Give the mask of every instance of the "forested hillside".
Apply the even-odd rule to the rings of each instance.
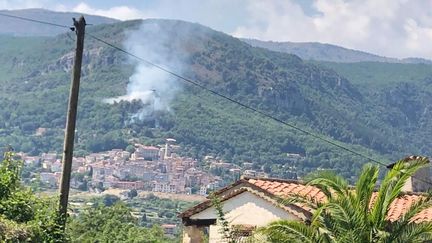
[[[413,77],[417,82],[399,77],[398,81],[385,88],[362,85],[364,73],[349,75],[340,67],[322,63],[308,63],[293,55],[253,47],[235,38],[200,25],[170,20],[143,20],[95,26],[87,29],[88,33],[110,41],[115,45],[122,46],[130,33],[139,29],[149,33],[141,44],[146,45],[171,37],[162,47],[181,67],[171,65],[151,56],[144,57],[195,80],[209,88],[307,130],[379,159],[397,159],[406,154],[419,153],[429,155],[432,145],[427,135],[432,133],[432,126],[428,122],[432,117],[429,106],[431,97],[429,91],[421,87],[432,79],[429,73]],[[172,95],[168,109],[156,110],[147,103],[122,101],[109,104],[104,99],[125,95],[129,78],[134,72],[136,64],[123,54],[87,36],[86,40],[77,129],[76,153],[85,153],[125,147],[134,140],[156,145],[168,137],[174,137],[185,148],[183,153],[199,158],[211,153],[233,163],[254,162],[254,166],[266,166],[277,176],[288,176],[286,166],[294,166],[300,175],[317,168],[334,169],[347,177],[353,176],[367,160],[353,155],[307,135],[263,117],[172,77],[172,81],[179,91]],[[74,44],[74,40],[65,34],[54,37],[18,37],[2,36],[0,54],[0,104],[2,108],[0,119],[0,146],[9,144],[17,150],[35,154],[52,150],[61,150]],[[285,153],[298,153],[306,157],[300,162],[292,162]],[[143,109],[151,109],[140,120],[135,117]],[[410,70],[411,66],[403,66]]]

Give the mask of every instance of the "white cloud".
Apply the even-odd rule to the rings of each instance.
[[[127,6],[115,6],[110,8],[104,9],[96,9],[91,7],[85,3],[81,2],[76,6],[71,9],[71,11],[77,12],[94,15],[98,15],[122,20],[139,19],[149,17],[146,14],[139,10],[135,8]]]
[[[329,43],[391,57],[406,57],[410,56],[432,58],[432,0],[420,1],[398,0],[311,0],[307,1],[299,0],[208,0],[204,1],[196,0],[158,0],[148,5],[145,10],[129,4],[109,5],[101,8],[90,5],[84,0],[80,3],[75,5],[67,1],[41,0],[0,0],[0,9],[9,9],[42,7],[59,11],[72,11],[104,16],[124,20],[142,18],[162,18],[181,19],[193,22],[198,22],[221,31],[227,32],[239,37],[250,37],[265,40],[305,42],[320,42]],[[308,10],[305,14],[305,4]]]
[[[77,12],[87,14],[96,15],[125,20],[145,18],[149,17],[149,15],[133,7],[125,6],[126,5],[119,6],[115,6],[104,9],[100,9],[94,8],[87,4],[82,2],[74,6],[71,6],[50,0],[0,0],[0,9],[6,9],[11,10],[16,9],[37,8],[41,8],[50,9],[56,11],[60,11],[64,12],[69,11]]]
[[[45,0],[13,0],[15,1],[7,0],[0,0],[0,9],[4,9],[11,10],[15,9],[34,8],[40,8],[44,6],[45,6],[46,2]]]
[[[387,56],[404,57],[412,56],[432,58],[432,32],[432,1],[381,0],[353,0],[349,1],[337,0],[314,0],[313,7],[318,14],[312,16],[305,14],[298,2],[291,0],[258,1],[250,0],[247,6],[250,17],[246,24],[241,25],[232,33],[236,36],[243,37],[249,37],[267,40],[304,42],[306,41],[332,43],[350,48],[362,50]]]

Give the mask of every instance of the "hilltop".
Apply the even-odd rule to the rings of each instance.
[[[350,49],[335,45],[315,42],[285,42],[263,41],[255,39],[249,39],[243,38],[242,40],[255,47],[259,47],[268,49],[274,51],[282,52],[296,55],[305,60],[310,60],[331,62],[344,63],[371,62],[398,63],[419,63],[432,64],[432,60],[429,60],[421,58],[408,58],[400,59],[381,56],[361,51]]]
[[[28,22],[2,16],[0,16],[0,35],[25,36],[54,36],[66,32],[66,29],[44,25],[38,23]],[[80,13],[68,12],[57,12],[44,9],[38,9],[7,10],[0,10],[0,13],[34,19],[68,26],[73,24],[72,19],[73,17],[77,18],[81,15]],[[120,21],[115,19],[99,16],[83,14],[87,22],[88,23],[94,25],[114,23]]]

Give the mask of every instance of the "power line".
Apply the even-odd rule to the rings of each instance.
[[[91,34],[87,34],[92,38],[109,46],[117,50],[135,58],[147,64],[148,65],[153,66],[182,80],[207,91],[213,94],[236,104],[246,109],[250,110],[259,114],[263,116],[285,125],[291,128],[323,141],[346,151],[377,163],[383,166],[387,166],[381,162],[363,154],[336,143],[330,140],[310,132],[277,118],[270,115],[255,108],[246,105],[225,95],[221,94],[216,91],[212,90],[197,82],[193,80],[173,72],[161,66],[149,61],[134,54],[112,44],[106,41]],[[52,23],[18,16],[11,15],[0,13],[0,15],[32,22],[66,28],[70,28],[69,26]]]
[[[151,62],[127,51],[123,49],[105,41],[91,34],[87,35],[115,49],[133,57],[147,64],[157,68],[178,78],[188,83],[192,84],[213,94],[236,104],[246,109],[250,110],[259,114],[263,116],[285,125],[296,130],[323,141],[344,150],[359,156],[378,163],[381,163],[381,165],[386,166],[386,165],[376,160],[356,151],[350,149],[344,146],[338,144],[330,140],[313,133],[291,124],[284,121],[269,114],[247,105],[242,103],[227,96],[218,92],[208,88],[198,82],[178,74],[163,67],[157,64]]]
[[[332,141],[298,127],[279,119],[259,110],[244,104],[225,95],[219,93],[213,90],[209,89],[203,85],[191,79],[184,77],[169,70],[161,66],[151,62],[136,55],[125,50],[110,43],[91,34],[87,34],[96,40],[105,44],[117,50],[133,57],[147,64],[155,67],[178,78],[198,87],[207,91],[213,94],[236,104],[246,109],[250,110],[259,114],[263,116],[285,125],[291,128],[326,142],[332,145],[361,157],[362,157],[380,164],[383,166],[387,166],[385,164],[378,161],[374,159],[360,153],[338,144]],[[71,29],[72,27],[34,19],[18,16],[1,13],[0,14],[2,16],[13,18],[28,21],[43,24],[59,27]]]
[[[375,163],[388,169],[386,164],[361,153],[346,147],[328,139],[321,136],[313,133],[277,118],[269,114],[247,105],[240,102],[229,97],[214,90],[210,89],[203,85],[191,79],[178,74],[164,67],[147,60],[127,51],[91,34],[86,34],[96,40],[109,46],[117,50],[135,58],[149,65],[157,68],[167,73],[184,81],[200,88],[214,95],[222,98],[238,105],[248,110],[250,110],[270,119],[287,126],[293,129],[320,140],[332,145],[338,148],[353,154],[371,161]],[[73,30],[72,27],[34,19],[23,17],[0,13],[1,16],[9,17],[27,21],[59,27],[66,28]],[[432,185],[432,183],[423,179],[412,176],[414,178],[418,180],[427,184]]]
[[[388,169],[386,164],[361,153],[353,150],[321,136],[313,133],[289,123],[282,120],[262,111],[242,103],[229,97],[214,90],[210,89],[194,80],[183,76],[172,71],[166,68],[145,59],[125,50],[91,34],[87,34],[92,38],[109,46],[117,50],[135,58],[149,65],[157,68],[167,73],[184,81],[200,88],[216,96],[220,97],[236,104],[246,109],[250,110],[270,119],[296,130],[332,145],[338,148],[346,151],[353,154],[371,161],[375,163]],[[418,180],[427,184],[432,185],[432,183],[423,179],[412,176]]]
[[[0,16],[8,17],[22,20],[42,24],[64,28],[70,29],[74,27],[59,24],[43,21],[29,18],[25,17],[18,16],[6,14],[4,13],[0,13]]]

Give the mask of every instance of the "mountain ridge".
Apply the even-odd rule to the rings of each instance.
[[[265,48],[273,51],[277,51],[287,53],[294,54],[305,60],[310,60],[332,62],[352,63],[359,62],[377,62],[400,63],[417,63],[432,64],[432,60],[414,57],[405,58],[401,59],[381,56],[363,51],[347,48],[332,44],[315,42],[291,42],[263,41],[256,39],[240,38],[245,42],[255,47]]]
[[[72,12],[60,12],[37,8],[30,9],[8,10],[0,10],[0,13],[49,22],[69,26],[67,25],[73,26],[72,17],[76,18],[81,15],[85,16],[87,23],[92,25],[105,24],[119,22],[119,20],[95,15],[91,15]],[[58,28],[37,23],[19,20],[12,18],[0,15],[0,35],[25,36],[53,36],[67,32],[64,28]]]
[[[352,62],[378,62],[401,63],[417,63],[432,64],[432,60],[414,57],[405,58],[401,59],[381,56],[363,51],[351,49],[332,44],[313,42],[292,42],[262,41],[257,39],[245,38],[239,38],[243,41],[255,47],[265,48],[270,50],[294,54],[305,60],[351,63]],[[4,10],[0,10],[0,13],[3,13],[22,17],[38,19],[43,21],[59,23],[67,26],[71,21],[72,17],[76,17],[81,15],[85,16],[88,23],[93,25],[114,23],[120,20],[96,15],[91,15],[72,12],[60,12],[37,8],[32,9]],[[4,16],[0,16],[0,35],[27,36],[52,36],[66,32],[60,29],[55,30],[49,27],[35,23],[22,23],[13,19]]]

